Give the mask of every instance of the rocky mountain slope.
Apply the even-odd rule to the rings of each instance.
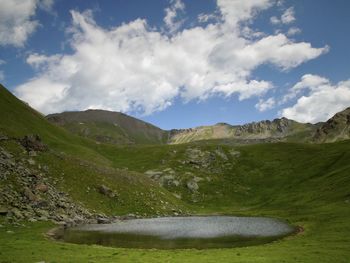
[[[289,141],[304,142],[311,138],[312,135],[316,129],[316,125],[299,123],[295,121],[284,118],[276,119],[272,121],[267,120],[240,125],[233,126],[225,123],[221,123],[211,126],[204,126],[191,129],[179,130],[171,130],[169,138],[169,143],[185,143],[195,141],[215,139],[223,139],[234,140],[238,143],[270,142],[283,141]]]
[[[76,112],[66,112],[58,114],[52,114],[47,116],[47,119],[54,124],[61,126],[74,133],[81,136],[95,140],[98,142],[116,144],[157,144],[165,142],[167,134],[166,132],[155,126],[119,112],[113,112],[101,110],[86,110],[88,111]]]
[[[337,141],[350,139],[350,107],[338,113],[337,113],[331,118],[326,122],[321,125],[317,130],[314,135],[313,138],[314,141],[320,143],[329,142],[333,142]]]

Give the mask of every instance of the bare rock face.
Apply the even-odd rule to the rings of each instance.
[[[317,127],[315,125],[307,123],[306,124],[297,122],[283,117],[279,119],[274,119],[273,121],[267,120],[249,123],[242,125],[230,125],[226,123],[220,123],[210,126],[202,126],[190,129],[176,130],[171,130],[169,133],[169,140],[168,142],[173,144],[215,139],[234,140],[239,144],[260,143],[283,141],[290,137],[302,132],[300,140],[304,141],[312,136]],[[293,138],[298,138],[297,136]]]

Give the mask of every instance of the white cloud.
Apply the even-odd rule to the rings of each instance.
[[[243,35],[246,25],[240,25],[242,21],[252,20],[257,12],[270,6],[272,2],[265,0],[236,1],[218,0],[218,6],[221,11],[220,21],[210,23],[203,27],[197,26],[179,31],[175,34],[168,35],[161,30],[149,27],[146,20],[138,19],[111,29],[100,28],[95,22],[91,12],[80,13],[72,10],[71,44],[72,54],[59,54],[51,56],[31,54],[26,61],[37,70],[37,76],[15,88],[16,95],[28,102],[35,108],[45,113],[57,112],[67,110],[82,110],[96,107],[118,111],[129,112],[135,111],[147,114],[165,109],[170,106],[177,96],[185,101],[194,100],[204,100],[212,96],[237,96],[241,100],[265,94],[274,85],[267,80],[257,80],[252,77],[252,72],[258,67],[267,63],[275,65],[277,69],[288,70],[317,57],[327,51],[327,47],[315,48],[305,42],[294,42],[282,34],[249,38]]]
[[[262,10],[266,9],[272,6],[272,0],[247,0],[243,1],[239,0],[217,0],[217,4],[221,12],[226,25],[236,27],[239,22],[241,22],[252,19],[254,18],[255,14]]]
[[[6,61],[1,59],[0,60],[0,65],[2,65],[6,64]]]
[[[275,25],[280,24],[289,24],[293,23],[296,19],[295,18],[295,14],[294,7],[289,7],[291,8],[286,9],[283,14],[282,14],[280,18],[274,16],[270,18],[270,22]]]
[[[296,27],[292,27],[288,30],[287,35],[290,36],[296,35],[301,33],[301,29]]]
[[[167,27],[170,31],[172,33],[177,31],[182,25],[184,21],[184,20],[178,18],[179,13],[183,13],[185,9],[185,6],[182,0],[170,0],[171,6],[165,9],[165,12],[166,14],[164,18],[164,22]]]
[[[314,91],[315,90],[326,85],[327,86],[329,86],[329,80],[323,77],[316,75],[308,74],[304,74],[306,75],[302,76],[301,81],[294,85],[289,91],[283,98],[282,103],[284,103],[294,98],[303,91],[308,90]]]
[[[276,102],[274,98],[272,97],[270,98],[266,99],[268,100],[259,99],[259,101],[255,106],[255,108],[259,110],[261,112],[274,108],[274,107],[276,104]]]
[[[282,14],[281,18],[281,22],[284,24],[289,24],[295,21],[296,20],[295,18],[295,14],[294,9],[295,8],[291,7],[289,8]]]
[[[296,104],[291,107],[286,108],[281,111],[281,115],[288,118],[301,122],[307,122],[314,123],[322,121],[325,121],[331,117],[336,113],[350,106],[350,80],[340,82],[336,84],[332,84],[328,79],[315,75],[308,74],[303,76],[300,82],[293,86],[289,94],[294,94],[303,91],[308,93],[298,98]]]
[[[38,20],[33,20],[37,7],[46,10],[50,10],[53,4],[53,0],[0,0],[0,46],[12,45],[18,47],[23,46],[27,39],[37,28],[39,24]]]
[[[206,14],[203,13],[199,14],[197,18],[198,20],[198,22],[203,23],[205,23],[211,20],[215,20],[216,21],[218,20],[218,16],[215,14]]]
[[[280,19],[275,16],[274,16],[270,18],[270,21],[272,24],[276,24],[275,25],[280,23],[281,22]]]

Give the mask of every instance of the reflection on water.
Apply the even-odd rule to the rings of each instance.
[[[275,219],[258,217],[207,216],[203,217],[173,217],[126,220],[111,224],[101,225],[87,225],[66,229],[61,235],[61,239],[67,242],[82,244],[95,244],[118,247],[145,248],[158,248],[162,249],[183,248],[213,248],[232,247],[256,245],[272,241],[293,233],[295,229],[286,223]]]

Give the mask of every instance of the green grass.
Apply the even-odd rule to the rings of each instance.
[[[37,163],[47,164],[50,169],[50,177],[60,179],[58,187],[69,192],[72,198],[89,208],[109,214],[122,214],[133,212],[149,215],[155,215],[157,211],[166,214],[174,207],[199,214],[221,214],[276,217],[288,220],[291,224],[301,226],[305,229],[303,233],[261,246],[229,249],[187,250],[157,250],[123,249],[61,243],[48,239],[44,235],[53,225],[45,222],[31,223],[24,222],[25,226],[16,227],[0,222],[0,262],[188,262],[350,262],[350,141],[318,145],[287,143],[265,144],[242,146],[218,145],[229,157],[228,165],[219,158],[212,162],[210,169],[197,169],[181,162],[186,159],[186,149],[191,148],[198,148],[204,151],[215,152],[219,142],[206,142],[194,144],[170,145],[151,145],[117,146],[101,144],[69,134],[64,130],[48,123],[43,117],[0,89],[0,132],[18,137],[30,133],[38,133],[49,146],[51,151],[40,154],[36,159]],[[164,189],[144,176],[144,172],[150,169],[163,169],[171,167],[181,178],[186,178],[186,172],[212,179],[199,182],[200,192],[198,202],[193,202],[192,195],[184,185],[176,189],[170,188]],[[101,195],[94,188],[102,183],[118,191],[120,196],[118,202]],[[22,151],[15,142],[1,143],[1,146],[20,156]],[[240,157],[231,157],[228,152],[233,149],[241,153]],[[183,194],[183,199],[179,200],[172,196],[171,191]],[[168,202],[170,206],[163,212],[160,200]],[[95,190],[86,193],[88,187]]]

